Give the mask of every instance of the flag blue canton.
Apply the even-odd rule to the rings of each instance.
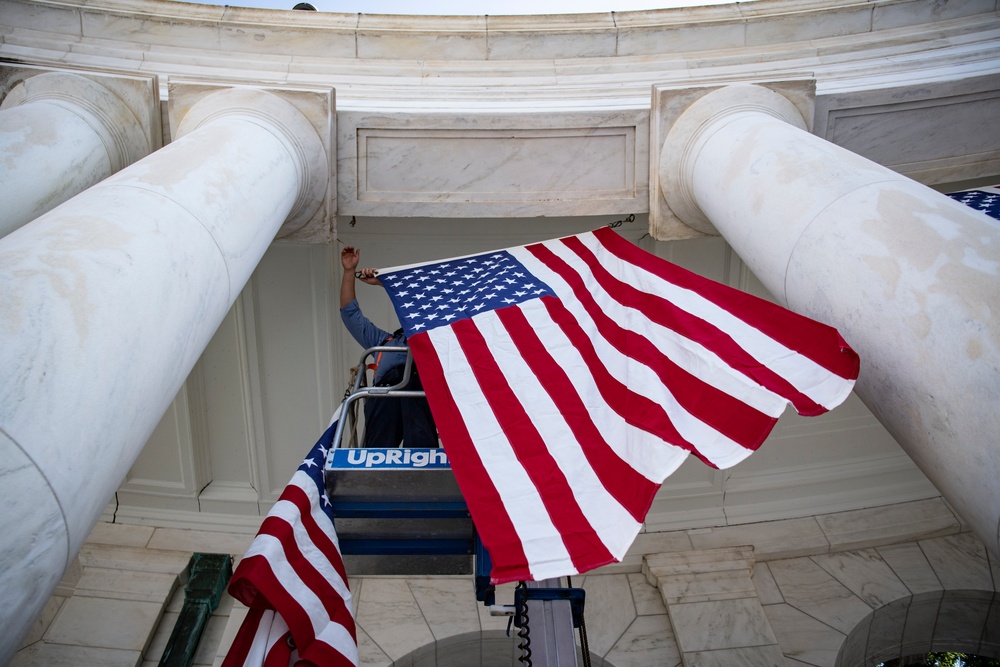
[[[1000,220],[1000,194],[987,190],[969,190],[960,192],[950,193],[948,196],[970,207],[985,213],[991,217]]]
[[[305,473],[316,484],[320,503],[320,508],[329,518],[332,524],[334,520],[332,503],[326,493],[324,470],[326,462],[336,428],[338,422],[334,422],[320,438],[300,465],[298,471]]]
[[[501,251],[378,274],[392,302],[405,332],[409,336],[485,312],[553,294],[551,288],[531,273],[509,252]]]

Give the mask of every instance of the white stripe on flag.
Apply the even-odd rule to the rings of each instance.
[[[608,491],[597,476],[559,409],[520,354],[506,354],[494,357],[509,385],[517,388],[515,395],[541,436],[562,473],[566,476],[577,504],[604,544],[620,559],[625,553],[615,553],[619,545],[631,543],[641,526]],[[514,344],[503,325],[492,311],[472,318],[479,329],[499,348],[514,348]],[[522,304],[522,310],[543,307],[538,300]]]
[[[472,371],[472,365],[466,358],[452,327],[440,327],[427,332],[443,366],[452,369],[444,378],[452,394],[462,398],[456,404],[485,469],[501,498],[512,523],[520,539],[533,576],[537,579],[545,579],[549,570],[554,567],[564,572],[564,563],[572,562],[558,531],[552,523],[535,487],[519,462],[489,403]],[[525,536],[545,536],[544,539],[525,539]]]
[[[680,367],[698,378],[759,411],[776,418],[783,413],[788,403],[787,399],[765,388],[745,375],[734,371],[731,366],[702,344],[650,320],[642,311],[625,306],[608,293],[597,281],[590,281],[591,293],[604,312],[614,321],[656,343],[663,354]],[[565,302],[577,304],[578,300],[566,283],[532,255],[524,251],[516,253],[520,261],[553,288]],[[548,247],[582,277],[589,276],[590,269],[577,255],[561,243],[546,243]],[[602,261],[615,262],[620,266],[628,266],[630,271],[639,269],[617,258],[601,256]],[[646,387],[647,378],[642,378],[638,386]],[[622,271],[612,273],[617,277]],[[591,241],[592,236],[582,238]],[[583,310],[579,304],[576,310]]]
[[[664,442],[657,436],[631,425],[607,403],[602,396],[586,363],[576,348],[567,342],[544,332],[559,331],[557,325],[553,323],[541,302],[536,300],[522,305],[521,309],[532,326],[544,340],[553,341],[546,346],[558,366],[567,370],[584,403],[591,414],[595,425],[604,439],[616,454],[632,468],[652,482],[660,483],[680,466],[689,454],[686,450]]]
[[[661,406],[680,435],[689,443],[698,443],[698,451],[707,459],[720,468],[731,466],[749,456],[752,451],[723,434],[710,425],[693,416],[681,406],[655,373],[647,366],[625,356],[602,336],[596,324],[576,297],[571,295],[571,289],[560,276],[550,271],[539,262],[533,260],[532,265],[522,261],[536,276],[546,282],[561,298],[563,304],[573,315],[582,328],[590,334],[590,338],[602,362],[611,374],[627,385],[642,388],[642,393]],[[586,367],[582,359],[578,363],[575,368]]]
[[[623,278],[631,276],[631,284],[643,291],[660,295],[684,310],[701,318],[728,334],[755,359],[784,378],[798,390],[817,403],[828,409],[840,404],[853,387],[844,388],[842,379],[831,379],[830,371],[797,352],[788,348],[716,304],[693,291],[679,287],[629,263],[623,262],[604,249],[598,238],[591,234],[584,234],[579,237],[582,243],[592,251],[602,263],[617,262],[628,268],[619,275]],[[563,245],[549,242],[545,246]]]

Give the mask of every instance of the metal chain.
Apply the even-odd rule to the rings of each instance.
[[[634,222],[635,218],[635,214],[629,214],[625,219],[612,222],[608,223],[607,227],[612,228],[616,228],[627,222],[629,223]]]
[[[532,667],[530,643],[530,636],[527,599],[525,601],[523,611],[521,614],[521,625],[518,630],[517,634],[521,641],[518,647],[521,651],[521,656],[517,659],[526,667]],[[527,588],[526,582],[522,581],[518,583],[517,588]]]

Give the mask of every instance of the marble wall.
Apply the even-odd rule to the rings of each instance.
[[[938,639],[934,650],[994,651],[998,619],[980,614],[967,636],[955,618],[922,631],[916,617],[932,619],[964,599],[993,600],[1000,567],[939,499],[878,508],[714,530],[693,529],[641,535],[624,562],[573,578],[572,585],[585,588],[587,637],[594,665],[613,667],[730,667],[734,665],[802,667],[860,667],[857,657],[896,657],[913,645],[916,632]],[[15,666],[155,666],[176,619],[186,567],[192,552],[231,553],[238,562],[252,538],[244,535],[99,523],[11,664]],[[515,663],[516,637],[506,637],[507,617],[493,615],[475,600],[471,577],[351,577],[361,663],[373,667],[491,667]],[[211,619],[196,655],[195,665],[219,665],[247,611],[226,595]],[[497,605],[513,603],[512,585],[497,588]],[[892,625],[899,608],[915,610],[908,622]],[[943,637],[962,645],[940,643]]]

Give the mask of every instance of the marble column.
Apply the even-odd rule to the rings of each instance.
[[[657,587],[666,605],[684,667],[726,667],[732,665],[763,667],[785,664],[785,659],[758,597],[751,577],[754,564],[753,547],[746,546],[672,553],[650,554],[643,558],[643,571],[649,584]]]
[[[672,125],[660,153],[660,185],[672,211],[691,227],[707,233],[720,233],[782,305],[837,327],[859,354],[862,364],[856,392],[898,442],[995,555],[1000,555],[1000,449],[1000,227],[990,218],[894,172],[810,134],[797,110],[787,98],[763,86],[739,85],[713,90],[690,105]]]
[[[148,154],[152,149],[150,138],[130,105],[111,89],[79,74],[60,72],[48,72],[29,77],[12,89],[0,102],[0,201],[4,202],[0,216],[0,237],[4,236],[98,182]]]
[[[87,190],[0,241],[0,493],[5,510],[0,516],[0,628],[0,664],[5,664],[53,590],[282,224],[287,220],[309,219],[323,206],[329,178],[328,151],[312,123],[290,102],[270,92],[233,88],[212,93],[192,107],[178,127],[178,140]]]

